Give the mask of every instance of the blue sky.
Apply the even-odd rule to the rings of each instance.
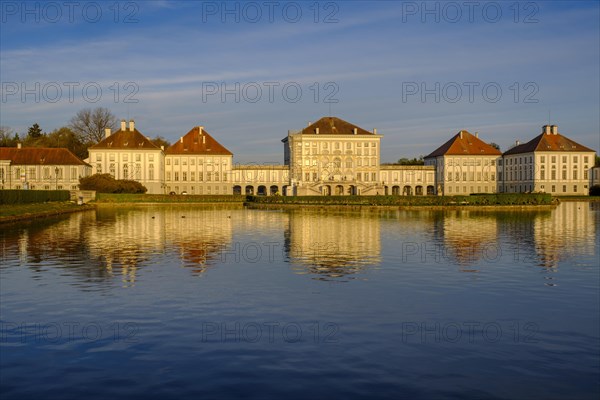
[[[560,132],[596,150],[600,148],[600,3],[596,1],[477,2],[470,10],[464,2],[348,1],[326,2],[172,2],[168,1],[124,2],[1,2],[0,69],[2,88],[0,123],[22,133],[36,121],[46,131],[65,125],[80,108],[106,106],[119,118],[135,118],[137,128],[149,137],[160,135],[173,142],[199,124],[233,152],[237,162],[283,162],[281,139],[291,130],[302,129],[310,121],[331,114],[383,135],[382,162],[429,153],[462,128],[507,148],[517,140],[526,141],[540,133],[549,116]]]

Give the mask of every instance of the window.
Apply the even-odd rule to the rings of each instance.
[[[179,181],[179,172],[174,172],[174,181]]]
[[[182,181],[187,181],[187,172],[182,172]]]
[[[193,158],[191,159],[190,160],[190,165],[195,165],[195,159]]]
[[[174,165],[179,165],[179,160],[180,159],[176,158],[174,160]]]
[[[155,161],[154,160],[154,155],[152,154],[151,153],[148,157],[148,161],[151,162]]]
[[[555,185],[552,185],[551,188],[551,192],[554,193],[555,191]]]
[[[563,185],[562,188],[563,193],[565,193],[567,190],[567,186],[565,185]]]
[[[96,161],[102,161],[102,154],[96,154]]]
[[[33,180],[35,180],[36,179],[35,174],[36,176],[36,172],[35,168],[30,168],[29,171],[28,175],[28,179]]]
[[[573,178],[574,180],[578,179],[577,176],[578,176],[578,172],[575,168],[575,170],[573,170]]]
[[[129,175],[128,166],[128,164],[124,164],[123,167],[123,177],[124,179],[128,179]]]
[[[541,156],[540,158],[540,162],[543,163],[545,163],[545,156]]]
[[[573,163],[577,163],[578,161],[578,157],[577,156],[573,156]]]
[[[583,175],[583,179],[588,179],[588,170],[586,169],[584,169]]]
[[[71,173],[70,174],[71,180],[76,180],[78,178],[77,169],[76,167],[72,167],[71,169]]]
[[[140,154],[136,154],[135,157],[135,161],[140,162],[141,160],[141,156]]]
[[[148,175],[148,179],[150,180],[154,180],[154,164],[150,164],[149,166]]]
[[[584,163],[586,163],[587,164],[589,160],[588,156],[584,156]]]
[[[562,159],[562,163],[567,163],[567,156],[563,156]]]
[[[556,156],[552,156],[551,158],[551,162],[554,163],[556,163]]]
[[[166,165],[171,165],[171,160],[172,159],[168,158],[166,160]]]
[[[215,181],[219,181],[220,180],[220,176],[219,172],[215,172],[214,175],[214,179]]]
[[[195,173],[193,170],[190,174],[190,179],[191,181],[195,181]]]
[[[574,185],[573,187],[573,191],[576,192],[577,192],[577,185]]]
[[[109,154],[109,161],[115,161],[115,154]]]
[[[96,172],[97,174],[101,174],[102,172],[102,165],[101,163],[97,163],[96,166]]]

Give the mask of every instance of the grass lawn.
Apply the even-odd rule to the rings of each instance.
[[[0,221],[12,220],[16,217],[27,217],[29,216],[34,217],[48,214],[49,215],[57,214],[70,211],[85,209],[89,209],[92,207],[86,206],[79,206],[70,202],[50,202],[46,203],[34,203],[22,204],[0,205]]]

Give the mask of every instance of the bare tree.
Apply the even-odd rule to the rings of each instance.
[[[88,108],[80,110],[70,121],[70,128],[79,136],[81,141],[87,143],[97,143],[103,139],[105,135],[105,128],[115,129],[117,125],[117,118],[107,108],[99,107],[92,110]]]

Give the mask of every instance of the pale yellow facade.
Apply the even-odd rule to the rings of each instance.
[[[165,157],[165,175],[166,193],[174,192],[178,194],[184,192],[188,194],[203,195],[228,195],[233,194],[232,187],[232,155],[191,155],[168,154]]]
[[[445,155],[432,158],[425,159],[425,165],[435,168],[435,175],[436,189],[437,193],[447,195],[468,195],[472,193],[496,193],[498,190],[498,165],[501,159],[500,155]]]

